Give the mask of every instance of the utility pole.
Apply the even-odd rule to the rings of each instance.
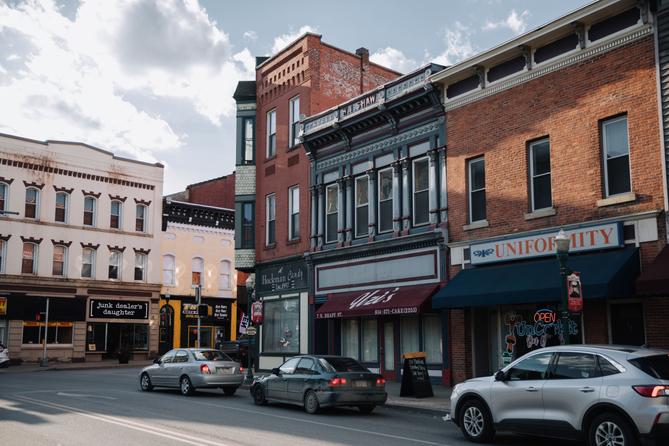
[[[201,343],[201,317],[200,313],[201,297],[201,284],[198,284],[195,289],[198,313],[197,320],[197,336],[196,347],[200,349]]]
[[[46,301],[45,324],[44,337],[43,354],[43,358],[39,366],[45,367],[49,366],[48,365],[47,347],[48,339],[48,334],[49,312],[49,306],[50,300],[48,297]]]

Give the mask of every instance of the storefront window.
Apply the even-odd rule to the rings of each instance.
[[[416,352],[420,351],[419,342],[419,336],[418,317],[405,317],[401,319],[401,333],[400,331],[401,339],[401,354]]]
[[[47,331],[44,322],[24,322],[22,344],[42,344],[44,341],[45,331],[47,338],[47,344],[72,344],[72,334],[73,322],[49,322]]]
[[[362,321],[362,336],[363,340],[362,347],[362,362],[378,362],[378,342],[377,319],[368,319]]]
[[[263,352],[276,352],[299,353],[299,348],[300,329],[299,322],[299,298],[292,298],[270,301],[265,301],[263,328]]]
[[[426,315],[423,319],[423,340],[424,350],[427,356],[426,361],[430,364],[440,364],[442,361],[442,344],[441,321],[439,315]]]
[[[359,329],[359,320],[355,319],[342,320],[342,356],[350,357],[358,360]]]
[[[93,352],[102,352],[106,351],[107,323],[89,323],[87,326],[87,331],[86,350]]]
[[[144,324],[134,324],[134,328],[133,347],[134,350],[148,350],[148,325]]]

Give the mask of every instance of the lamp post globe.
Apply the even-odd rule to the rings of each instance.
[[[556,245],[557,249],[557,255],[564,254],[568,254],[570,247],[570,243],[571,239],[567,235],[563,229],[560,230],[555,238]]]

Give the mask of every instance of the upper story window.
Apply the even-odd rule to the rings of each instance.
[[[355,237],[364,237],[368,235],[369,207],[369,180],[367,175],[356,178],[354,184],[355,192]]]
[[[91,248],[84,248],[82,251],[82,259],[81,278],[95,278],[95,257],[96,253],[95,249]]]
[[[550,152],[550,144],[547,138],[542,140],[533,142],[529,144],[529,158],[530,193],[531,209],[533,211],[552,207],[551,175]]]
[[[121,229],[122,215],[122,202],[118,200],[112,200],[110,206],[110,228],[115,229]]]
[[[203,269],[204,271],[204,260],[200,257],[194,257],[192,260],[192,285],[198,285],[203,286],[204,284]]]
[[[333,184],[326,187],[326,220],[325,237],[326,243],[335,242],[338,240],[338,209],[339,205],[338,200],[338,184]]]
[[[251,118],[245,118],[243,121],[243,164],[252,164],[254,160],[254,120]]]
[[[39,198],[40,192],[38,188],[33,187],[29,187],[26,189],[25,210],[25,218],[37,219],[39,214]]]
[[[114,279],[121,280],[122,262],[122,252],[117,250],[110,251],[108,274],[108,279]]]
[[[604,160],[604,169],[605,193],[606,197],[624,193],[631,192],[631,183],[627,116],[621,116],[616,118],[606,120],[602,122],[601,127],[602,141]]]
[[[293,187],[289,188],[289,222],[288,220],[289,228],[289,239],[293,240],[298,238],[300,229],[299,224],[299,214],[300,210],[299,201],[299,189],[298,185]]]
[[[146,227],[147,206],[142,204],[136,204],[136,221],[135,230],[138,232],[146,232]]]
[[[266,210],[265,208],[266,215],[266,245],[273,245],[276,241],[276,195],[274,194],[270,194],[266,196]]]
[[[6,255],[7,243],[4,239],[0,239],[0,273],[5,273],[5,263]]]
[[[219,281],[219,290],[231,290],[230,272],[231,274],[231,264],[228,260],[224,260],[220,262]]]
[[[378,172],[378,229],[379,233],[387,232],[393,230],[393,187],[392,168],[387,168]]]
[[[267,131],[267,139],[266,146],[267,144],[266,155],[267,158],[271,158],[275,156],[276,152],[276,110],[272,110],[267,113],[267,121],[266,125]]]
[[[246,202],[242,204],[242,229],[241,248],[246,249],[253,249],[255,245],[255,234],[254,211],[255,203],[251,202]]]
[[[53,253],[52,276],[65,276],[66,270],[66,263],[67,247],[60,245],[54,245],[53,249]]]
[[[28,242],[24,242],[23,245],[21,274],[37,274],[37,265],[38,245],[34,243]]]
[[[95,226],[96,222],[96,213],[97,201],[94,197],[90,196],[86,196],[84,200],[84,207],[83,224],[86,226]]]
[[[143,253],[136,252],[135,255],[134,281],[145,281],[146,279],[147,255]]]
[[[486,206],[485,183],[485,166],[483,157],[467,160],[468,170],[468,196],[469,218],[469,223],[486,220]]]
[[[428,159],[425,157],[413,161],[413,222],[414,226],[422,225],[429,223],[429,168]]]
[[[9,187],[7,183],[0,182],[0,211],[5,211],[7,210],[8,197],[9,191]],[[0,213],[0,215],[4,215],[1,212]]]
[[[55,217],[56,222],[66,223],[67,220],[69,195],[65,192],[56,192]]]
[[[290,106],[289,104],[290,112],[290,120],[289,135],[290,147],[296,146],[299,142],[299,137],[300,107],[300,99],[298,95],[290,100]]]
[[[175,256],[169,254],[163,255],[163,274],[162,278],[163,282],[163,285],[170,286],[175,285]]]

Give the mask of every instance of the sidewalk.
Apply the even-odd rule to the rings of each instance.
[[[24,363],[20,365],[15,365],[4,368],[0,368],[0,374],[7,373],[20,373],[46,371],[69,370],[106,369],[104,368],[131,368],[144,367],[153,363],[149,360],[132,360],[127,364],[121,364],[116,360],[104,360],[96,362],[80,362],[70,363],[53,361],[46,367],[42,367],[37,363]]]
[[[432,385],[434,396],[426,398],[400,397],[401,383],[388,381],[386,384],[386,390],[388,394],[388,398],[386,403],[386,407],[408,410],[435,415],[444,416],[450,409],[450,401],[451,387],[447,387],[440,385]]]

